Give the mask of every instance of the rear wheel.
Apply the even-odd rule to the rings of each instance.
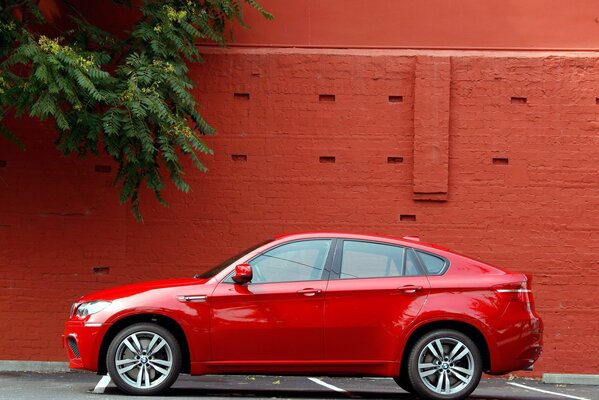
[[[437,400],[454,400],[463,399],[473,392],[480,380],[482,372],[482,359],[479,350],[474,342],[466,335],[458,331],[450,330],[436,330],[427,334],[415,343],[410,353],[408,361],[408,375],[415,392],[425,398]]]
[[[141,323],[130,326],[118,333],[112,341],[108,349],[106,363],[111,378],[120,389],[130,394],[139,395],[150,395],[159,393],[169,388],[176,380],[181,369],[181,350],[176,338],[166,329],[159,325],[150,323]]]

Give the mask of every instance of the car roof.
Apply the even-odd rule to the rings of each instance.
[[[402,238],[386,235],[358,233],[327,231],[320,232],[306,232],[288,233],[275,236],[275,240],[292,239],[325,238],[334,238],[351,239],[375,241],[379,241],[397,244],[406,245],[423,249],[430,248],[450,252],[449,248],[430,243],[423,242],[417,239],[417,236],[411,236]]]

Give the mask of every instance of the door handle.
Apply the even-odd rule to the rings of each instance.
[[[398,288],[399,290],[404,292],[405,293],[414,293],[423,289],[423,287],[422,286],[410,285],[406,285],[399,288]]]
[[[313,296],[317,294],[319,294],[323,291],[320,289],[310,288],[306,288],[297,291],[298,294],[302,294],[305,296]]]

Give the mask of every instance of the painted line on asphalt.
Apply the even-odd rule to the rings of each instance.
[[[586,398],[569,395],[545,390],[531,387],[525,385],[512,382],[507,382],[507,384],[514,386],[515,386],[528,390],[530,390],[552,395],[564,397],[579,400],[591,400]]]
[[[359,396],[356,396],[352,394],[352,393],[331,384],[329,384],[317,378],[311,377],[307,378],[313,382],[327,388],[337,392],[342,393],[352,398],[359,398]]]
[[[111,379],[109,375],[104,375],[100,380],[96,386],[93,391],[93,393],[99,394],[103,394],[108,384],[110,383]]]

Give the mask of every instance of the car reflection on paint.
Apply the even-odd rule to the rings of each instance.
[[[482,372],[500,374],[530,368],[541,354],[543,323],[534,310],[530,276],[504,270],[415,239],[356,234],[328,233],[304,233],[280,236],[251,248],[192,279],[177,279],[130,285],[106,290],[82,297],[73,306],[63,336],[71,367],[109,373],[116,385],[126,393],[138,395],[157,394],[169,388],[180,374],[267,374],[393,377],[403,389],[429,399],[463,399],[477,387]]]

